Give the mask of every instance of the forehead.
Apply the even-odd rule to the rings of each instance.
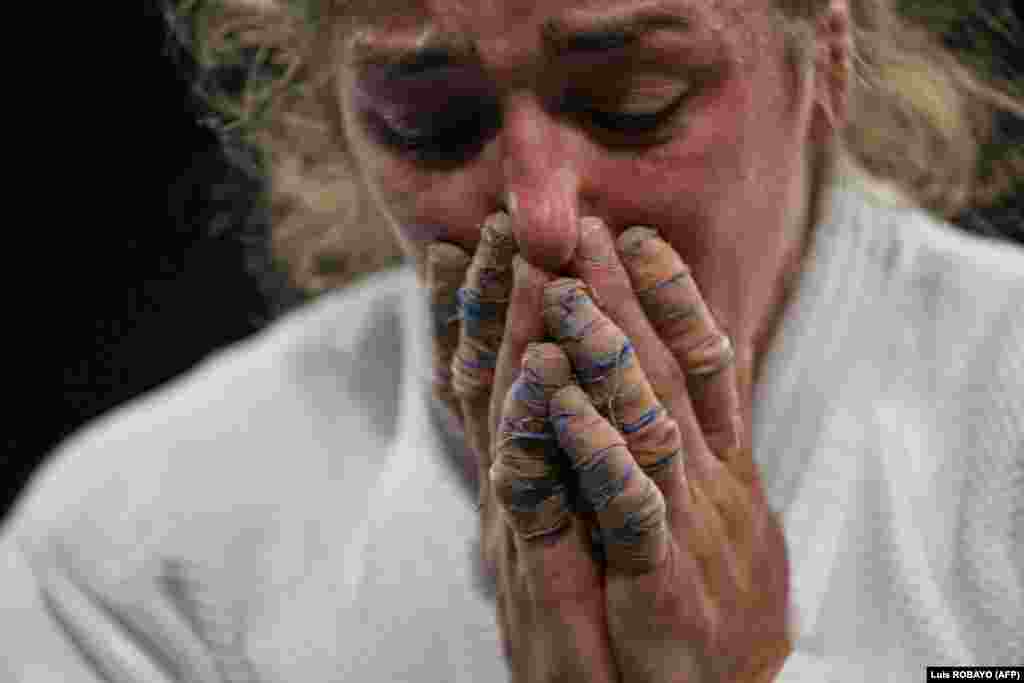
[[[756,4],[756,0],[421,0],[412,4],[434,17],[482,24],[497,23],[507,27],[543,20],[550,17],[597,16],[624,14],[634,11],[657,10],[696,16],[720,13],[745,5]]]
[[[767,24],[759,20],[768,15],[770,0],[395,0],[385,3],[378,0],[377,9],[353,34],[356,44],[371,48],[413,49],[439,43],[467,45],[487,61],[504,62],[533,54],[543,49],[546,37],[598,31],[605,27],[627,26],[635,18],[678,19],[695,38],[733,39],[726,41],[750,45],[762,42]]]

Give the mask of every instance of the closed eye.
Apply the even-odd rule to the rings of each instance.
[[[624,134],[644,134],[654,132],[671,119],[685,101],[685,92],[664,107],[650,111],[643,111],[605,110],[590,106],[583,106],[582,113],[595,125],[610,132]]]
[[[389,119],[372,110],[364,114],[368,129],[378,141],[405,154],[414,161],[431,164],[442,164],[460,162],[473,157],[494,134],[500,126],[500,113],[494,101],[481,101],[453,103],[451,108],[420,118]]]
[[[612,146],[651,145],[667,140],[680,111],[696,90],[695,74],[664,76],[660,74],[632,74],[624,76],[608,75],[609,69],[590,69],[585,72],[574,74],[571,86],[562,93],[557,107],[562,113],[571,117],[603,144]]]
[[[474,155],[501,125],[500,105],[491,85],[474,70],[455,66],[435,68],[425,73],[395,75],[388,71],[367,71],[357,90],[357,104],[367,130],[376,141],[392,148],[418,162],[437,163],[462,161]]]

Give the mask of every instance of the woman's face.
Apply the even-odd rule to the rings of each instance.
[[[556,273],[567,261],[576,244],[578,219],[592,214],[602,218],[615,235],[638,223],[658,229],[691,267],[703,293],[743,357],[770,316],[781,276],[802,242],[806,220],[807,164],[815,79],[799,74],[786,59],[782,34],[766,0],[423,0],[417,7],[354,33],[347,46],[340,96],[348,136],[365,181],[415,259],[434,240],[454,242],[472,253],[485,216],[507,206],[512,212],[520,251],[533,264]]]

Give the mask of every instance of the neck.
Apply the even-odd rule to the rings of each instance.
[[[763,322],[753,336],[749,347],[742,352],[738,360],[741,403],[749,410],[752,405],[754,387],[761,381],[767,355],[773,346],[806,264],[807,258],[814,241],[815,227],[822,218],[826,191],[832,180],[837,150],[832,144],[808,157],[801,199],[797,203],[798,208],[790,219],[792,228],[787,233],[787,238],[782,257],[782,265],[773,287],[773,298]]]

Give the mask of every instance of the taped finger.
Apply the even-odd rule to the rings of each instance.
[[[633,227],[618,238],[618,248],[637,295],[648,317],[687,374],[687,387],[708,446],[721,460],[726,460],[741,447],[743,429],[735,366],[735,354],[729,337],[721,331],[687,267],[674,249],[653,230],[645,227]]]
[[[426,249],[426,283],[433,326],[433,370],[432,385],[433,393],[449,411],[451,420],[461,431],[462,427],[462,414],[460,402],[453,391],[451,367],[459,338],[459,319],[457,293],[465,279],[470,262],[469,256],[457,246],[446,243],[432,243]]]
[[[513,280],[512,263],[516,250],[508,215],[500,212],[488,217],[482,227],[481,239],[467,272],[463,287],[458,290],[459,317],[461,321],[459,341],[451,365],[453,391],[460,403],[468,445],[475,454],[479,465],[480,483],[479,505],[484,505],[486,475],[490,466],[491,427],[489,410],[497,357],[501,342]]]
[[[459,344],[453,358],[452,371],[454,393],[463,401],[474,401],[482,396],[489,397],[497,355],[503,332],[509,297],[513,282],[512,263],[516,250],[508,215],[500,212],[489,216],[482,227],[480,243],[467,272],[464,285],[458,290],[458,306],[461,323]]]
[[[524,540],[564,530],[570,521],[568,492],[564,483],[561,458],[549,419],[549,401],[556,391],[572,381],[571,365],[562,350],[554,344],[531,344],[525,353],[520,376],[512,385],[506,397],[494,449],[495,460],[490,469],[489,481],[512,529]]]
[[[661,565],[666,557],[669,541],[665,501],[659,489],[637,464],[620,433],[600,415],[581,387],[570,385],[555,393],[550,403],[551,419],[559,444],[567,455],[576,474],[580,494],[595,512],[609,570],[633,574],[650,572]]]
[[[637,355],[629,339],[596,305],[582,281],[565,278],[551,283],[546,290],[544,315],[550,334],[560,343],[572,362],[579,383],[599,411],[623,436],[630,452],[647,474],[660,478],[681,455],[682,441],[678,425],[661,404],[638,361]]]

